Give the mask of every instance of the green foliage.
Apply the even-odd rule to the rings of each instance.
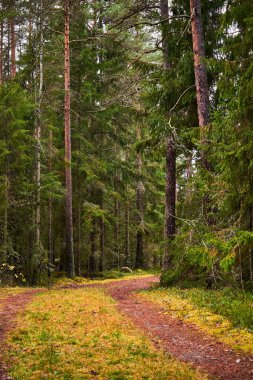
[[[234,289],[228,287],[221,290],[213,291],[202,289],[196,288],[184,290],[174,289],[175,294],[185,299],[190,299],[193,304],[199,307],[203,307],[207,308],[211,311],[218,314],[228,318],[232,322],[235,327],[245,328],[252,332],[253,328],[253,317],[252,302],[253,300],[252,293],[248,293],[234,290]]]
[[[19,284],[26,283],[26,280],[22,272],[19,272],[19,268],[15,267],[14,265],[10,265],[6,263],[4,263],[0,265],[0,286],[7,286],[5,285],[11,286]]]

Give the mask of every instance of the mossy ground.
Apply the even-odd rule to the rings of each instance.
[[[64,277],[54,279],[51,285],[52,288],[58,288],[70,286],[75,285],[87,285],[94,284],[107,283],[122,280],[129,280],[141,278],[146,277],[153,275],[154,271],[135,270],[131,273],[124,273],[117,270],[111,270],[113,271],[108,271],[101,273],[96,274],[95,278],[80,277],[76,277],[72,279]]]
[[[164,307],[164,313],[176,318],[182,319],[186,322],[194,324],[200,328],[205,333],[230,346],[235,349],[241,350],[248,353],[253,353],[253,333],[248,329],[235,327],[235,316],[231,315],[231,318],[225,316],[228,312],[228,305],[232,303],[232,300],[226,298],[226,295],[218,291],[209,291],[202,289],[187,289],[183,290],[176,288],[155,288],[139,294],[143,297]],[[236,311],[241,314],[247,310],[249,315],[253,315],[252,305],[246,299],[243,304],[241,299],[241,307]],[[213,312],[217,310],[221,312]],[[251,323],[249,318],[248,323]]]
[[[87,288],[72,289],[53,290],[36,295],[33,301],[19,319],[19,327],[10,334],[9,339],[10,349],[7,354],[7,358],[11,366],[9,375],[16,380],[60,379],[71,380],[92,379],[125,380],[152,379],[157,380],[196,379],[203,380],[208,378],[184,364],[155,349],[150,341],[127,319],[118,312],[114,301],[101,289]]]

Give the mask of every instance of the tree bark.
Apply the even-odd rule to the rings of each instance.
[[[73,226],[72,203],[72,182],[71,159],[71,137],[70,114],[70,45],[69,41],[70,15],[70,11],[69,0],[65,0],[65,66],[65,170],[66,192],[66,267],[67,277],[74,277],[75,275],[74,255],[73,240]]]
[[[126,265],[129,266],[131,265],[130,254],[130,235],[129,226],[130,222],[129,217],[130,217],[129,206],[129,200],[127,199],[125,214],[125,255]]]
[[[14,79],[16,76],[16,45],[15,28],[15,21],[13,18],[10,20],[11,38],[11,79]]]
[[[170,243],[174,240],[176,232],[176,149],[174,139],[171,131],[170,134],[167,138],[166,143],[166,173],[165,196],[165,219],[164,228],[165,246],[164,251],[163,266],[165,270],[171,265]],[[163,66],[165,74],[170,68],[168,37],[168,21],[162,23],[163,54]],[[160,11],[162,20],[167,20],[169,16],[168,0],[160,0]],[[168,110],[165,110],[166,115],[168,115]]]
[[[105,248],[104,246],[105,242],[105,225],[103,219],[104,218],[100,218],[99,220],[100,228],[100,250],[99,267],[99,271],[102,272],[104,271],[104,266]],[[101,207],[102,209],[102,205],[101,203]]]
[[[95,256],[96,252],[96,225],[94,220],[93,219],[92,226],[92,230],[90,233],[90,241],[91,247],[89,259],[89,274],[92,278],[93,275],[96,271],[96,260]]]
[[[170,243],[174,240],[176,232],[176,179],[176,150],[172,136],[167,138],[166,153],[166,178],[165,201],[165,244],[166,250],[164,258],[164,268],[170,267],[171,263],[170,247]]]
[[[138,217],[138,223],[136,239],[136,254],[135,267],[136,269],[144,267],[144,193],[145,189],[141,178],[142,174],[142,158],[139,152],[137,155],[137,171],[139,179],[138,178],[136,193],[136,201]],[[137,128],[137,140],[141,140],[141,130],[139,125]]]
[[[201,158],[202,162],[202,165],[205,169],[210,170],[210,165],[207,160],[205,156],[206,139],[205,136],[210,122],[209,103],[209,99],[208,86],[206,66],[204,61],[205,57],[205,46],[203,26],[202,22],[201,13],[201,0],[190,0],[191,23],[194,61],[195,80],[196,86],[197,107],[198,115],[198,119],[200,130],[202,147],[203,149]]]
[[[48,207],[49,222],[48,225],[48,264],[49,266],[48,275],[50,278],[52,274],[52,270],[54,263],[53,256],[54,258],[53,249],[53,205],[51,191],[50,191]],[[49,162],[48,167],[50,174],[52,171],[52,158],[53,138],[53,134],[52,130],[50,130],[49,135]]]
[[[37,72],[38,72],[37,79],[36,90],[36,105],[37,103],[36,112],[36,123],[35,130],[36,150],[35,154],[36,158],[36,170],[35,174],[36,186],[36,199],[35,222],[35,241],[37,248],[40,244],[41,222],[41,144],[42,110],[43,82],[44,81],[43,54],[43,42],[44,44],[43,36],[42,13],[42,1],[39,10],[39,28],[39,43],[38,50],[39,60]]]

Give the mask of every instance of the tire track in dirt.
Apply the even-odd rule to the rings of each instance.
[[[22,312],[25,308],[27,304],[31,301],[35,294],[42,290],[37,289],[33,289],[35,290],[30,290],[25,292],[14,295],[10,295],[3,301],[2,308],[0,312],[0,380],[6,380],[10,379],[7,373],[8,368],[4,362],[3,356],[4,352],[8,349],[8,345],[6,343],[6,339],[9,332],[16,327],[17,323],[17,318],[18,314]]]
[[[158,283],[158,279],[154,277],[132,280],[124,283],[116,283],[106,284],[107,292],[118,302],[118,306],[121,312],[132,319],[137,326],[143,330],[153,341],[156,346],[164,349],[172,356],[191,365],[204,371],[210,375],[223,380],[253,380],[253,357],[243,353],[236,352],[226,345],[203,333],[194,325],[186,323],[179,319],[174,318],[168,315],[164,315],[164,309],[158,305],[144,300],[133,292],[149,288],[153,284]]]

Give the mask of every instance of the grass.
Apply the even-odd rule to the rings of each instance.
[[[56,278],[53,280],[52,287],[58,289],[62,287],[80,285],[84,285],[102,283],[115,282],[113,281],[126,280],[137,279],[143,277],[148,277],[154,274],[154,271],[135,270],[131,273],[124,273],[117,270],[107,271],[102,273],[98,273],[94,278],[76,277],[72,279],[64,277]]]
[[[246,352],[253,353],[253,336],[252,332],[253,314],[253,302],[252,295],[233,293],[227,290],[219,291],[200,289],[157,288],[141,293],[144,297],[154,302],[161,304],[165,309],[164,313],[196,325],[207,334],[213,336],[220,341],[225,343],[236,349],[242,350]]]
[[[117,311],[114,301],[100,289],[90,288],[74,289],[50,290],[35,296],[34,301],[28,306],[26,311],[19,319],[19,327],[10,334],[9,340],[10,348],[7,354],[8,361],[11,365],[10,374],[11,378],[18,380],[58,379],[67,380],[95,379],[102,380],[137,380],[141,379],[178,380],[195,379],[201,380],[208,379],[205,375],[155,349],[150,341],[125,318]]]

